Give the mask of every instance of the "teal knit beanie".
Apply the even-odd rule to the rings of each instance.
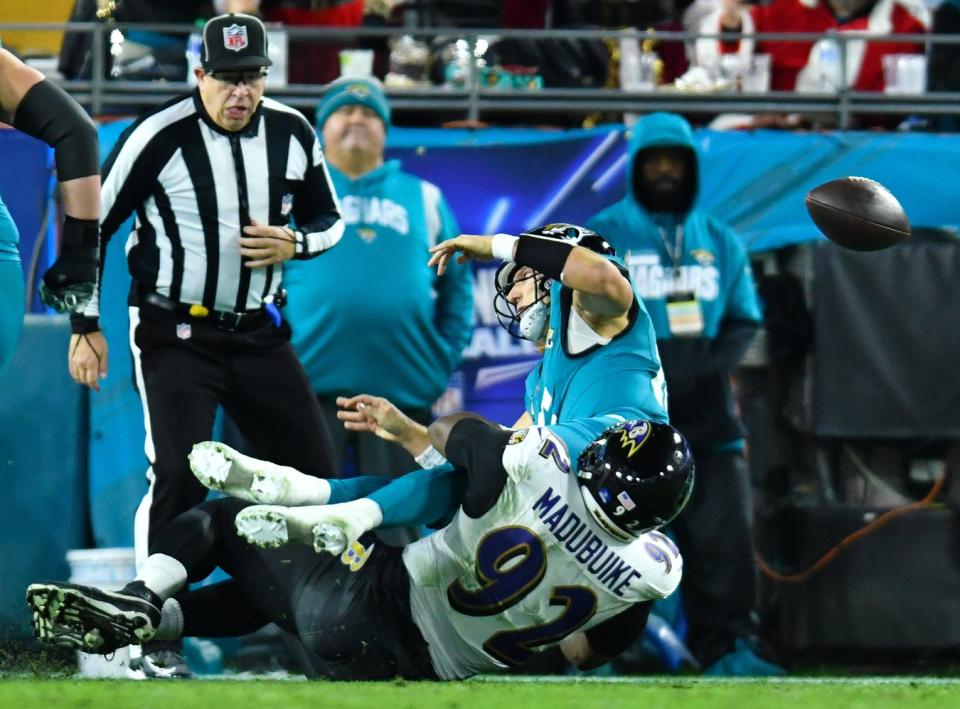
[[[327,91],[317,106],[315,126],[318,132],[321,132],[326,121],[333,112],[344,106],[357,104],[365,106],[373,110],[380,118],[387,129],[390,124],[391,109],[380,82],[375,77],[341,77],[330,84]]]

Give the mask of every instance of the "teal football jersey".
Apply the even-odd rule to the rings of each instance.
[[[634,301],[629,313],[630,325],[607,344],[598,344],[578,354],[569,354],[567,346],[567,331],[574,291],[555,281],[551,288],[550,323],[543,359],[526,378],[525,407],[536,425],[547,425],[611,414],[623,419],[642,418],[658,422],[668,422],[666,385],[658,354],[653,326],[642,300],[634,287]]]

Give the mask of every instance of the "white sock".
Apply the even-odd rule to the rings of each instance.
[[[349,506],[352,512],[354,512],[366,531],[370,531],[376,529],[383,522],[383,515],[382,510],[378,503],[368,498],[362,498],[343,504]]]
[[[331,494],[331,486],[327,480],[307,475],[289,466],[281,466],[265,461],[256,461],[248,464],[249,466],[260,465],[264,474],[256,476],[251,485],[251,489],[260,499],[271,500],[288,507],[323,505],[328,502]]]
[[[161,599],[165,600],[176,594],[186,585],[188,577],[186,569],[180,561],[173,557],[162,554],[152,554],[144,562],[135,579],[141,581],[152,591],[158,595]]]
[[[178,601],[174,598],[167,598],[164,603],[161,610],[161,620],[156,634],[151,641],[166,641],[179,640],[182,636],[184,621],[182,609]]]
[[[289,506],[324,505],[329,501],[331,493],[331,485],[327,480],[297,472],[296,477],[291,476],[292,484],[289,491]]]

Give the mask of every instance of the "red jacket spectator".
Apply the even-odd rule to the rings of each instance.
[[[305,2],[301,0],[264,0],[259,4],[265,20],[269,22],[278,22],[288,26],[354,27],[362,24],[364,9],[364,0],[339,0],[327,2]],[[327,83],[337,78],[340,72],[338,52],[345,47],[343,42],[334,42],[330,40],[299,39],[289,41],[288,78],[289,83]]]
[[[848,20],[841,20],[835,15],[829,0],[773,0],[770,4],[754,6],[751,11],[756,32],[795,32],[799,33],[854,32],[917,34],[926,33],[930,24],[929,12],[922,0],[874,0]],[[889,42],[855,40],[847,42],[847,84],[860,91],[883,91],[884,83],[881,57],[887,54],[923,53],[923,45],[914,42],[894,41]],[[817,84],[809,69],[814,42],[758,41],[755,51],[772,55],[771,89],[776,90],[813,89]],[[719,53],[737,51],[736,44],[724,44]]]

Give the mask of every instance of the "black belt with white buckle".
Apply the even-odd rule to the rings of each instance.
[[[224,331],[233,332],[240,332],[252,330],[269,321],[269,317],[262,308],[244,312],[223,311],[208,308],[199,304],[191,304],[178,302],[154,292],[149,292],[141,296],[141,303],[162,310],[187,316],[192,320],[204,322]]]

